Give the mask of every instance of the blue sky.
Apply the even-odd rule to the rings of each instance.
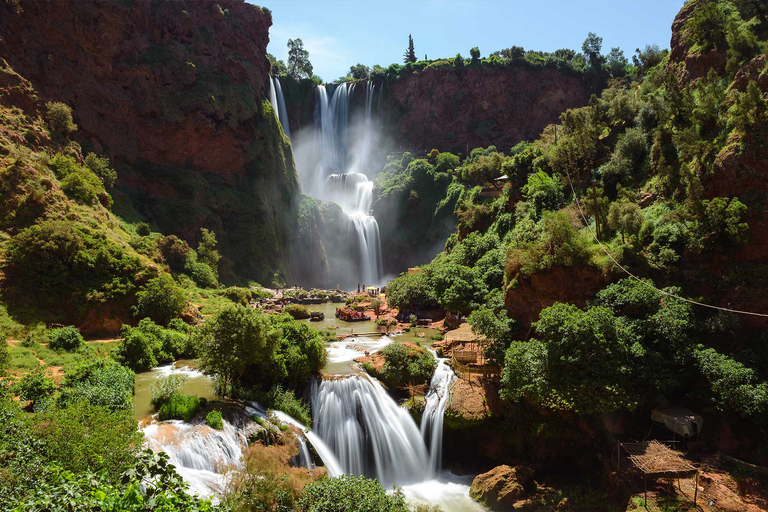
[[[287,60],[287,40],[300,37],[309,51],[315,73],[328,82],[345,75],[350,66],[359,62],[371,66],[376,63],[385,67],[394,62],[401,63],[409,34],[413,35],[416,54],[421,59],[426,54],[430,59],[455,56],[458,52],[467,57],[471,47],[478,46],[484,57],[493,51],[516,45],[535,50],[552,51],[563,47],[579,50],[588,32],[594,32],[603,38],[603,53],[607,53],[611,47],[619,46],[629,58],[636,48],[653,43],[663,48],[669,48],[672,21],[685,0],[415,0],[405,1],[323,0],[265,0],[256,3],[267,7],[274,13],[268,51],[280,59]]]

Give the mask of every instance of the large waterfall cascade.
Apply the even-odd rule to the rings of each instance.
[[[349,127],[349,105],[357,84],[342,83],[334,88],[330,96],[326,85],[316,87],[315,120],[315,146],[319,150],[313,172],[308,176],[304,176],[302,186],[305,191],[314,197],[339,204],[349,219],[349,241],[357,249],[360,274],[357,280],[374,285],[380,284],[382,273],[381,246],[378,223],[371,213],[373,183],[368,176],[371,155],[374,139],[373,133],[372,108],[375,86],[367,81],[365,92],[366,96],[364,117],[362,125]]]
[[[364,373],[319,379],[312,384],[311,397],[314,422],[310,430],[282,411],[274,411],[275,416],[282,422],[300,429],[298,463],[304,467],[311,468],[322,462],[330,475],[359,474],[377,478],[384,487],[401,486],[409,500],[429,504],[439,504],[444,510],[452,512],[478,512],[484,509],[468,497],[470,480],[443,471],[441,467],[443,418],[451,386],[457,378],[444,359],[438,359],[438,366],[431,380],[420,427],[408,412],[397,404],[378,381]],[[244,433],[225,419],[223,430],[215,430],[203,424],[191,424],[178,421],[153,422],[143,428],[146,439],[154,450],[165,451],[193,492],[207,496],[226,485],[226,468],[241,467],[243,449],[248,445]],[[268,411],[256,402],[243,403],[243,418],[267,418]],[[171,372],[192,372],[187,368],[172,368]],[[318,459],[313,461],[309,445]]]

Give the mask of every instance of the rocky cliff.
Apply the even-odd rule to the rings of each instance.
[[[506,152],[519,141],[537,139],[546,125],[557,121],[561,113],[568,109],[586,104],[591,92],[583,80],[551,68],[530,69],[525,67],[496,68],[479,66],[460,69],[426,69],[388,84],[384,92],[384,109],[395,125],[394,131],[397,142],[404,149],[419,149],[428,151],[433,148],[463,152],[478,147],[496,146]]]
[[[239,275],[266,281],[288,275],[290,228],[296,217],[296,200],[299,189],[289,144],[281,133],[268,103],[262,100],[269,63],[265,55],[271,18],[270,12],[239,0],[184,0],[169,2],[144,1],[136,2],[110,1],[42,2],[20,0],[0,3],[0,54],[46,98],[65,102],[74,109],[75,121],[80,128],[76,136],[84,149],[107,153],[119,171],[115,210],[128,217],[134,207],[164,232],[172,232],[192,241],[203,225],[217,232],[224,257],[222,275]]]

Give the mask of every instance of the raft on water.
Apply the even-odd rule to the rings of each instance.
[[[317,322],[315,321],[320,321],[324,320],[324,313],[320,311],[313,311],[311,312],[310,313],[310,321]]]

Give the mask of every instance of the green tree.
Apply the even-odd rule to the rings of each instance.
[[[216,278],[218,279],[218,266],[221,256],[216,248],[217,244],[217,241],[215,233],[205,228],[201,228],[201,240],[197,248],[198,261],[207,265],[212,269]]]
[[[699,345],[694,354],[696,363],[709,388],[709,396],[716,409],[725,412],[735,412],[743,417],[763,418],[768,411],[768,382],[760,381],[757,372],[737,361],[711,348],[705,348]]]
[[[368,78],[370,74],[370,68],[363,64],[359,63],[350,67],[349,74],[352,78],[357,80],[364,79]]]
[[[262,314],[253,309],[239,305],[227,305],[214,316],[193,332],[199,356],[200,366],[205,372],[216,375],[222,391],[228,392],[233,384],[238,382],[250,364],[266,368],[273,359],[279,339],[279,331],[272,328],[268,319]]]
[[[596,414],[635,407],[638,399],[634,391],[633,372],[637,359],[644,352],[630,326],[606,308],[594,307],[584,311],[570,304],[557,303],[541,312],[540,319],[535,325],[537,340],[529,342],[514,342],[507,351],[502,377],[502,396],[508,400],[515,401],[524,397],[539,405],[553,409],[571,410],[581,414]]]
[[[465,266],[447,262],[437,265],[433,272],[432,282],[439,305],[448,312],[463,314],[479,306],[487,292],[485,285],[475,269]]]
[[[623,50],[617,47],[613,47],[607,57],[606,62],[609,72],[613,78],[623,78],[626,74],[629,61],[625,56]]]
[[[272,54],[268,53],[267,56],[271,66],[271,76],[279,76],[288,74],[288,69],[284,61],[278,59]]]
[[[105,407],[113,411],[122,410],[133,410],[133,398],[135,387],[135,372],[111,359],[85,360],[68,369],[61,386],[61,394],[56,403],[62,408],[83,401],[96,406]]]
[[[84,340],[78,329],[74,325],[52,330],[49,337],[49,348],[56,350],[62,350],[70,352],[74,352],[84,344]]]
[[[91,151],[85,158],[85,164],[95,175],[99,177],[106,188],[112,188],[117,178],[117,173],[110,165],[109,159],[105,157],[100,157]]]
[[[408,47],[404,54],[404,63],[416,63],[417,59],[415,52],[413,40],[411,35],[409,33],[408,42]]]
[[[481,54],[479,49],[478,47],[474,47],[470,49],[471,63],[474,64],[478,64],[480,61]]]
[[[555,211],[562,207],[564,202],[564,186],[561,180],[555,175],[549,175],[543,171],[539,171],[529,175],[526,185],[523,186],[521,191],[525,199],[533,203],[537,216],[540,216],[543,211]]]
[[[136,294],[137,302],[133,309],[136,317],[143,318],[148,317],[162,325],[167,325],[170,320],[179,316],[187,306],[187,294],[182,288],[178,286],[170,275],[163,274],[158,277],[152,279]]]
[[[309,53],[304,47],[303,41],[299,38],[295,39],[289,39],[287,45],[289,49],[288,56],[288,72],[294,79],[309,78],[313,78],[313,67],[309,59]]]
[[[60,102],[48,102],[46,105],[46,119],[51,129],[63,135],[67,135],[71,132],[75,131],[79,128],[74,124],[72,114],[72,109],[64,103]]]
[[[608,215],[608,226],[612,229],[620,232],[622,237],[622,243],[625,243],[625,235],[631,236],[636,235],[639,231],[643,221],[643,215],[639,205],[637,203],[626,201],[617,201],[610,204]]]
[[[603,39],[590,31],[582,46],[582,50],[592,68],[601,68],[603,61],[603,57],[601,53]]]
[[[701,249],[714,250],[730,247],[739,247],[747,243],[749,232],[749,225],[743,220],[748,208],[736,198],[728,198],[719,197],[702,201],[703,214],[693,227],[695,245]]]

